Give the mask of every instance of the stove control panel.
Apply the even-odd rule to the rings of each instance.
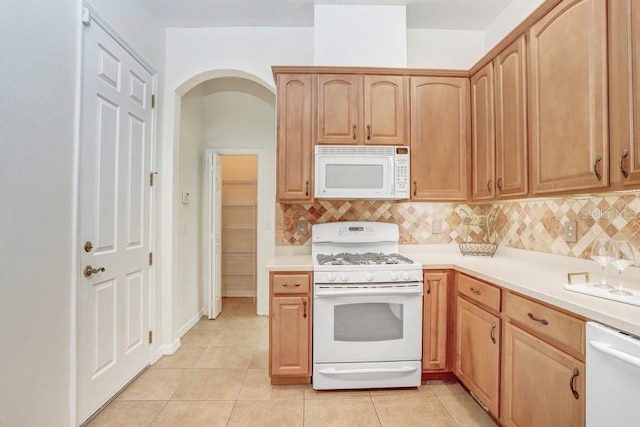
[[[422,269],[412,269],[410,270],[391,270],[369,271],[355,270],[346,272],[326,271],[314,271],[314,283],[318,284],[323,283],[350,283],[354,284],[373,283],[390,283],[413,282],[418,282],[422,281]]]

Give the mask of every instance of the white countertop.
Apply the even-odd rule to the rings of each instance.
[[[582,294],[566,290],[562,287],[567,281],[567,274],[571,272],[589,272],[592,282],[600,280],[600,269],[594,261],[509,248],[499,247],[494,257],[462,256],[456,244],[450,245],[401,245],[399,252],[422,264],[424,269],[454,269],[528,296],[635,335],[640,336],[640,306],[633,305]],[[313,263],[310,253],[278,255],[266,265],[268,271],[308,271],[313,269]],[[629,268],[623,274],[625,287],[640,291],[640,268]],[[609,266],[605,271],[609,283],[616,284],[618,279],[614,270]]]

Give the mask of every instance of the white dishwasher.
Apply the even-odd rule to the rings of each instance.
[[[619,427],[640,426],[640,338],[594,322],[588,322],[586,326],[586,426],[593,427],[614,426]]]

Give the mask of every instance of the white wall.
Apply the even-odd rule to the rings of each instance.
[[[485,53],[490,50],[539,6],[546,0],[517,0],[509,3],[505,9],[497,16],[485,30]]]
[[[243,27],[238,28],[168,28],[166,32],[165,73],[164,96],[161,100],[165,107],[163,118],[162,165],[162,205],[160,210],[162,217],[162,291],[164,295],[172,295],[172,287],[178,282],[180,274],[178,263],[180,234],[178,213],[180,208],[178,171],[180,167],[177,154],[181,152],[180,143],[180,129],[176,125],[180,120],[180,97],[193,87],[212,78],[229,77],[240,77],[254,81],[275,93],[271,65],[308,65],[313,63],[313,28],[289,28]],[[263,264],[258,266],[258,282],[265,283],[268,279],[264,266],[275,250],[273,225],[275,212],[275,178],[266,180],[265,197],[272,204],[264,209],[265,220],[259,226],[259,236],[262,246]],[[193,305],[193,301],[172,302],[185,307],[173,307],[165,298],[162,308],[181,318],[173,322],[173,331],[167,331],[163,337],[165,343],[175,343],[178,337],[179,323],[189,317],[188,313],[197,314],[202,305]],[[258,312],[265,315],[268,310],[268,296],[264,289],[258,293]],[[270,135],[272,150],[275,150],[275,131],[273,127]],[[244,120],[243,125],[248,127],[255,118],[251,116],[251,120]],[[227,141],[221,142],[214,139],[210,143],[232,144]],[[235,144],[249,142],[244,138],[233,142]],[[275,112],[270,120],[275,124]],[[275,159],[271,167],[275,168]]]
[[[74,143],[76,136],[76,78],[79,28],[79,3],[75,0],[27,1],[4,2],[0,16],[2,63],[0,70],[0,110],[2,114],[0,121],[0,412],[0,426],[51,425],[68,426],[71,421],[72,357],[71,312],[73,299],[71,283],[74,279],[72,250],[74,203]]]
[[[202,307],[201,276],[201,256],[199,256],[202,245],[202,219],[202,189],[203,157],[201,148],[204,137],[204,127],[205,113],[203,101],[204,85],[199,85],[182,97],[181,106],[181,148],[179,153],[180,173],[178,193],[187,192],[191,195],[189,204],[181,204],[178,213],[179,221],[178,225],[180,234],[178,266],[179,276],[172,290],[172,298],[178,311],[172,320],[174,328],[178,329],[190,321],[197,312],[193,312],[193,307]]]
[[[392,67],[407,67],[406,5],[345,5],[315,4],[314,9],[314,65]]]
[[[408,68],[450,69],[463,70],[467,71],[485,54],[484,31],[407,29],[408,47]]]

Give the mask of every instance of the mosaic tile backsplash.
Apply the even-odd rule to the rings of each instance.
[[[276,204],[276,246],[297,246],[310,244],[311,234],[301,235],[296,232],[298,220],[306,220],[310,224],[338,221],[373,221],[397,223],[400,231],[400,244],[438,244],[468,241],[490,241],[503,246],[568,256],[588,258],[591,244],[600,236],[607,236],[614,239],[630,240],[636,248],[640,248],[640,192],[629,193],[527,200],[478,205],[435,203],[403,203],[384,201],[317,201],[311,204]],[[483,227],[467,227],[462,223],[466,215],[485,215],[495,213],[494,230],[488,230]],[[564,224],[569,221],[577,221],[577,243],[566,243],[563,238]],[[434,220],[442,220],[442,234],[432,234],[432,224]]]

